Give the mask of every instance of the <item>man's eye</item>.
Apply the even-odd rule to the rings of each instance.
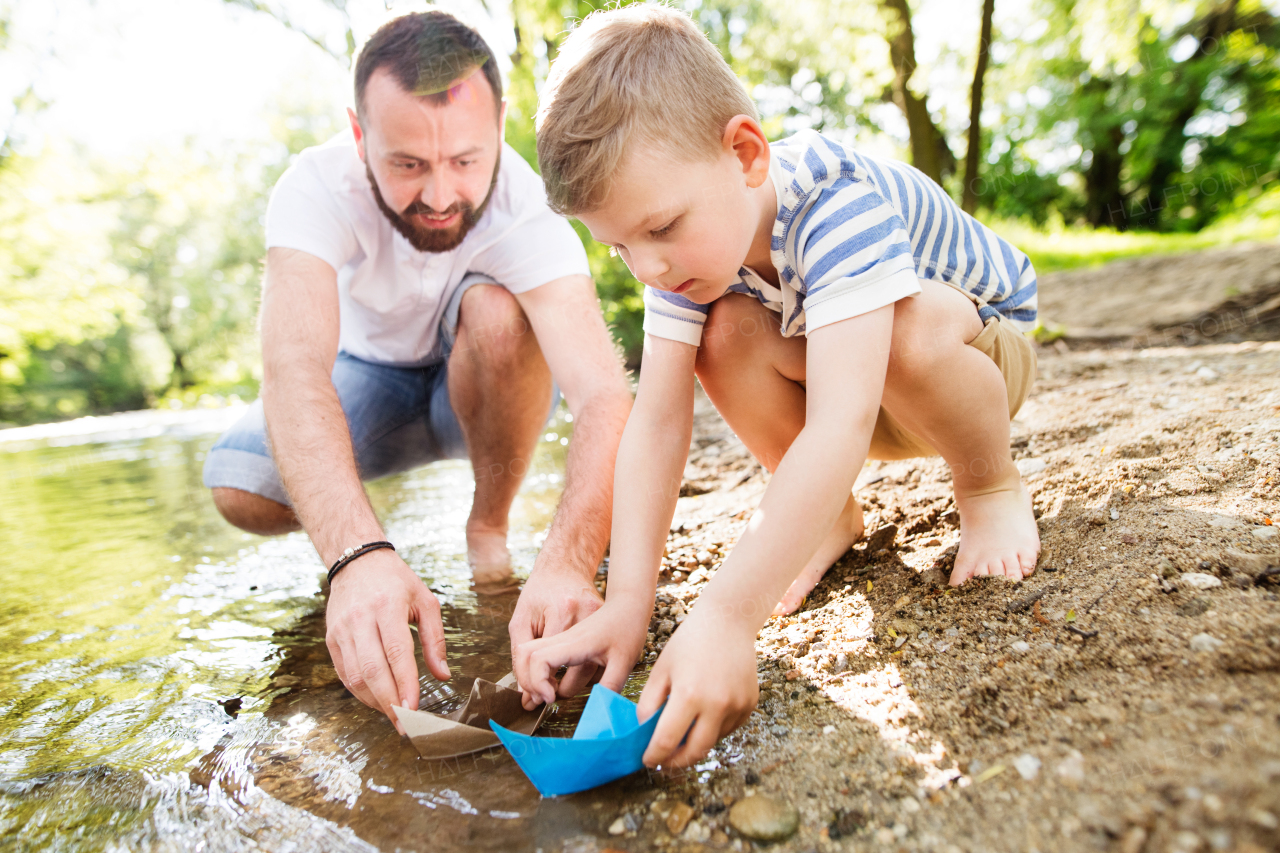
[[[458,165],[464,167],[468,167],[477,162],[473,159],[458,160],[457,163]]]
[[[409,170],[415,168],[418,164],[414,162],[401,162],[394,165],[398,168],[404,170]]]

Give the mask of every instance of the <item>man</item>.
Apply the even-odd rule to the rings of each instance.
[[[505,109],[495,57],[477,33],[442,11],[402,15],[376,31],[357,58],[351,134],[302,153],[274,190],[266,220],[268,254],[261,318],[264,370],[261,400],[213,446],[203,476],[223,517],[244,530],[267,535],[305,528],[326,565],[385,537],[360,482],[444,458],[470,458],[476,475],[474,501],[466,529],[468,556],[478,581],[510,575],[506,538],[508,512],[553,402],[553,375],[576,419],[563,499],[509,626],[514,644],[558,633],[601,606],[592,579],[608,541],[614,458],[631,399],[598,306],[582,245],[566,221],[550,213],[538,175],[501,140]],[[449,677],[438,600],[392,549],[364,551],[332,577],[326,615],[327,643],[340,679],[361,701],[389,715],[392,704],[417,708],[420,687],[409,622],[417,624],[427,666],[439,679]],[[565,695],[579,691],[595,672],[587,665],[565,676]]]

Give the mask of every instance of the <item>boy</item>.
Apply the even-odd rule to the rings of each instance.
[[[1035,319],[1035,275],[1027,258],[960,210],[938,186],[909,166],[867,158],[811,131],[769,146],[744,87],[687,15],[647,4],[593,14],[567,38],[544,89],[538,119],[538,156],[552,207],[581,219],[596,239],[614,247],[646,288],[643,370],[617,459],[609,590],[604,607],[568,631],[515,648],[515,671],[529,703],[555,699],[553,675],[561,665],[593,664],[604,669],[602,684],[618,690],[642,649],[654,599],[656,579],[691,437],[695,374],[725,420],[773,477],[736,547],[655,663],[638,705],[642,719],[668,704],[644,757],[647,765],[688,766],[748,717],[757,700],[754,637],[771,612],[793,611],[836,559],[862,534],[862,517],[851,490],[864,461],[941,454],[951,468],[962,535],[951,584],[984,575],[1019,580],[1033,571],[1039,552],[1038,527],[1009,451],[1009,423],[1034,380],[1035,353],[1015,326]]]

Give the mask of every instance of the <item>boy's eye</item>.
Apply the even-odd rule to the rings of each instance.
[[[658,237],[666,236],[668,234],[673,230],[679,221],[678,216],[677,218],[658,229],[653,230],[650,232],[653,236]]]

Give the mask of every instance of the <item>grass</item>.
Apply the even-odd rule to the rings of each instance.
[[[1194,252],[1244,242],[1274,241],[1280,239],[1280,187],[1262,195],[1238,211],[1228,214],[1210,226],[1197,233],[1118,232],[1113,229],[1065,226],[1060,223],[1044,228],[1019,220],[986,220],[986,224],[1029,256],[1038,273],[1098,266],[1115,260],[1157,254],[1176,254]]]

